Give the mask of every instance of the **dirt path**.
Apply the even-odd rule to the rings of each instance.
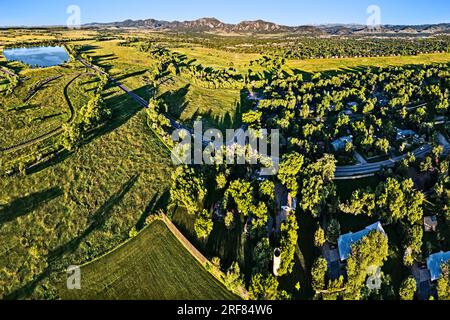
[[[4,152],[8,153],[17,151],[30,146],[34,144],[45,140],[60,134],[63,132],[63,128],[60,127],[38,137],[23,143],[0,150],[0,152]],[[64,96],[68,107],[70,111],[70,117],[67,123],[71,124],[74,119],[75,115],[75,111],[71,102],[68,95],[68,89],[73,82],[83,74],[78,74],[68,82],[64,88]]]

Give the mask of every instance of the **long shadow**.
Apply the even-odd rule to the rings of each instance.
[[[138,71],[126,74],[120,75],[122,76],[115,77],[115,80],[120,82],[124,80],[132,77],[144,75],[147,71],[148,70],[140,70],[142,71]]]
[[[135,175],[117,192],[106,201],[94,214],[92,218],[92,222],[88,228],[80,235],[76,238],[72,240],[68,243],[54,250],[49,253],[48,258],[49,264],[56,260],[61,258],[66,255],[74,252],[79,246],[90,234],[104,225],[108,218],[111,212],[115,205],[119,203],[135,184],[139,177],[138,175]]]
[[[112,113],[111,119],[106,122],[100,127],[91,131],[85,138],[83,142],[83,145],[89,144],[94,140],[115,130],[120,127],[126,123],[134,116],[144,108],[128,95],[129,94],[124,93],[123,95],[117,96],[112,97],[105,100],[107,106]],[[148,91],[148,87],[146,86],[133,91],[135,93],[139,95],[142,91]]]
[[[145,223],[148,217],[157,212],[158,210],[166,208],[169,201],[170,195],[170,193],[167,189],[162,195],[156,194],[153,197],[145,209],[142,215],[136,225],[137,229],[140,230],[145,226]]]
[[[5,206],[0,206],[0,225],[14,220],[19,217],[24,216],[28,214],[36,209],[45,203],[57,198],[63,195],[62,190],[58,187],[54,187],[49,189],[31,194],[31,195],[12,201],[11,203]]]
[[[180,117],[182,113],[187,106],[186,97],[189,91],[190,85],[191,84],[187,84],[187,85],[173,92],[166,92],[160,96],[166,104],[170,106],[170,108],[169,113],[175,117]]]
[[[124,196],[128,193],[137,180],[139,176],[134,176],[115,194],[94,214],[93,221],[89,227],[79,236],[68,243],[50,252],[48,256],[48,267],[40,274],[30,282],[20,288],[5,296],[5,300],[16,300],[28,298],[34,291],[39,284],[53,273],[62,271],[65,267],[60,267],[56,262],[67,254],[76,250],[85,238],[91,234],[94,231],[104,225],[113,207],[122,200]]]
[[[46,161],[27,169],[27,174],[29,175],[34,174],[51,167],[63,162],[71,155],[74,153],[66,150],[62,151],[58,152],[56,156]]]

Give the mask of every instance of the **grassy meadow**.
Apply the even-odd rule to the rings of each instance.
[[[124,245],[100,259],[81,268],[81,290],[66,290],[65,276],[60,279],[58,293],[62,299],[76,300],[81,299],[120,300],[142,300],[146,299],[155,300],[233,300],[238,298],[231,293],[199,264],[170,231],[162,221],[157,220],[145,229],[140,235]]]

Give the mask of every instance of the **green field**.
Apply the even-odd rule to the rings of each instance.
[[[185,47],[181,48],[176,48],[172,51],[186,55],[189,59],[193,59],[197,60],[196,62],[201,64],[206,67],[221,68],[227,68],[231,67],[235,68],[239,72],[244,73],[248,71],[248,69],[254,69],[254,67],[250,66],[250,62],[260,59],[262,55],[256,54],[237,53],[208,48],[198,47]]]
[[[155,221],[138,236],[118,249],[96,261],[83,267],[81,271],[81,290],[70,291],[66,289],[59,289],[59,293],[62,299],[100,299],[115,300],[119,299],[132,300],[152,299],[157,300],[165,299],[198,300],[212,299],[217,300],[238,298],[231,293],[201,266],[168,229],[162,221]],[[61,282],[64,288],[65,281]]]
[[[309,73],[314,73],[318,72],[325,73],[348,72],[359,71],[365,67],[379,67],[396,66],[421,64],[442,63],[448,63],[450,60],[450,53],[437,53],[435,54],[425,54],[414,56],[373,57],[363,58],[348,58],[326,59],[296,60],[289,60],[286,66],[294,71],[299,71]]]

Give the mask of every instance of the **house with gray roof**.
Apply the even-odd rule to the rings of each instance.
[[[353,245],[357,243],[365,237],[369,235],[373,231],[377,231],[381,233],[386,235],[386,234],[380,222],[378,222],[365,228],[365,229],[355,233],[351,232],[347,234],[341,235],[338,240],[338,246],[339,254],[341,261],[346,261],[350,256]]]

